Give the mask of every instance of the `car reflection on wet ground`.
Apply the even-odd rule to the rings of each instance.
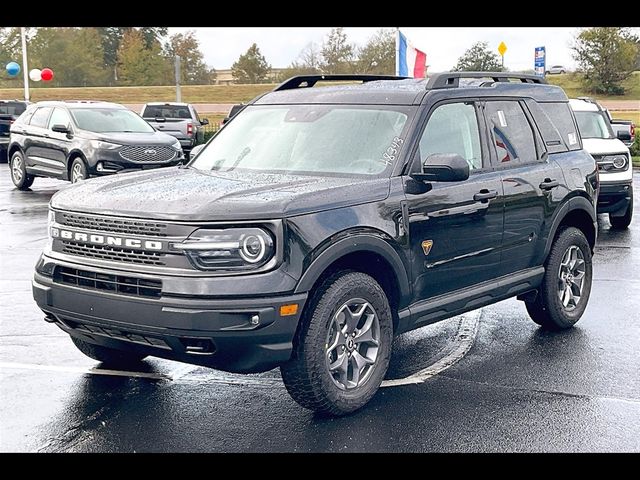
[[[201,451],[223,452],[290,451],[312,452],[335,451],[640,451],[640,316],[640,221],[635,220],[627,231],[610,230],[606,216],[599,219],[599,236],[594,257],[594,282],[588,309],[575,329],[559,333],[543,332],[529,319],[521,302],[511,300],[400,336],[394,343],[394,355],[386,384],[367,407],[345,418],[324,418],[303,409],[290,399],[276,371],[246,377],[158,359],[147,359],[137,371],[108,371],[78,352],[65,333],[42,320],[43,316],[31,298],[30,278],[46,237],[47,205],[51,195],[69,183],[37,178],[30,192],[14,190],[6,164],[0,167],[0,451],[84,452]]]

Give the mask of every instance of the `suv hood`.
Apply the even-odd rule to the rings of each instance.
[[[190,168],[167,168],[122,174],[88,180],[58,192],[51,198],[51,206],[56,209],[90,213],[184,221],[254,220],[280,218],[382,200],[388,196],[390,183],[388,178],[367,179],[237,172],[204,172]]]
[[[617,138],[606,139],[594,138],[586,138],[582,140],[584,149],[592,155],[601,155],[623,153],[629,153],[628,148]]]

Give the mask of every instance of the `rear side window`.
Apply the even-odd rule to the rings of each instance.
[[[188,107],[184,106],[168,105],[147,105],[143,113],[143,118],[156,118],[179,119],[190,119],[191,117]]]
[[[486,115],[493,142],[497,155],[497,162],[501,164],[523,164],[537,161],[537,155],[535,137],[529,121],[518,101],[491,101],[486,103]]]
[[[581,146],[577,129],[574,121],[573,114],[568,103],[539,103],[540,106],[547,116],[555,126],[560,134],[563,141],[569,150],[579,150]]]
[[[52,109],[51,107],[41,107],[43,108],[38,108],[31,118],[30,125],[37,127],[46,128],[47,124],[47,121]]]
[[[26,105],[21,102],[0,102],[0,115],[11,115],[16,117],[22,114],[26,109]]]

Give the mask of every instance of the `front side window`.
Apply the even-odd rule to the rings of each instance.
[[[52,109],[51,107],[42,107],[37,109],[31,118],[30,125],[36,127],[46,128],[48,119]]]
[[[251,106],[244,109],[199,153],[190,166],[199,170],[224,172],[238,170],[246,170],[263,172],[342,175],[389,175],[404,142],[403,133],[411,107],[332,105]]]
[[[482,157],[476,109],[472,103],[453,103],[443,105],[437,108],[430,117],[419,143],[419,157],[422,165],[433,154],[442,154],[453,153],[458,154],[468,162],[470,170],[482,169]]]
[[[492,137],[493,143],[497,153],[497,160],[499,164],[514,163],[529,163],[537,160],[536,142],[532,128],[519,102],[515,101],[491,101],[486,103],[486,115]]]
[[[613,134],[608,125],[603,114],[593,111],[574,111],[581,138],[590,138],[607,139],[614,138]]]
[[[144,119],[127,109],[105,108],[72,108],[70,111],[77,125],[80,129],[98,133],[150,133],[155,131]]]
[[[64,109],[59,108],[55,108],[49,120],[49,130],[55,125],[63,125],[69,127],[71,122],[69,115]]]

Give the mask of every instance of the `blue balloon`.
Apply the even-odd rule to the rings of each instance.
[[[18,75],[19,74],[21,69],[19,64],[15,62],[10,62],[6,65],[6,69],[7,73],[10,77],[14,77]]]

